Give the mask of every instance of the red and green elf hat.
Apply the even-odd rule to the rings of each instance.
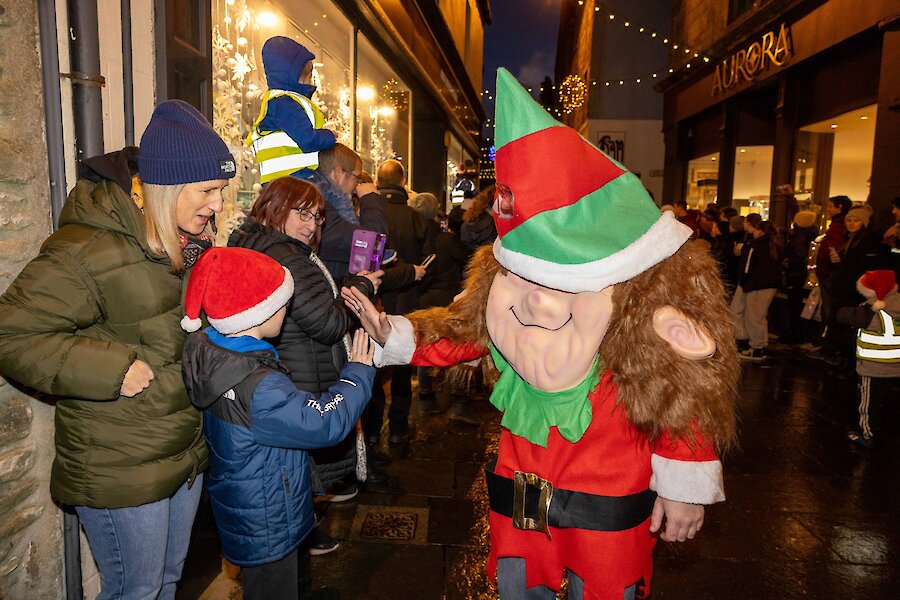
[[[574,130],[554,120],[506,70],[501,68],[498,72],[496,114],[496,165],[497,198],[493,207],[498,234],[493,251],[501,265],[522,277],[547,287],[570,292],[599,291],[611,285],[628,280],[674,254],[692,235],[690,228],[678,222],[671,212],[660,213],[638,178],[584,139]]]

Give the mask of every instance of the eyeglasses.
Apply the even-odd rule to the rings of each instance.
[[[362,175],[361,173],[355,173],[349,170],[347,170],[343,168],[340,169],[345,173],[354,177],[358,184],[358,182],[360,182]]]
[[[320,213],[314,213],[306,209],[291,209],[298,213],[301,220],[305,222],[309,222],[314,219],[317,225],[321,225],[325,220],[325,216]]]

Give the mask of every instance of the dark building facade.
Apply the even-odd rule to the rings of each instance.
[[[829,196],[844,194],[856,202],[869,202],[875,210],[875,228],[888,226],[890,200],[900,194],[900,170],[895,166],[900,146],[900,7],[895,0],[811,0],[773,1],[677,0],[674,4],[672,38],[691,52],[672,52],[671,74],[656,87],[664,93],[665,200],[685,199],[695,207],[714,201],[737,206],[742,212],[760,212],[782,226],[787,224],[784,195],[775,188],[790,183],[801,206],[818,210]]]

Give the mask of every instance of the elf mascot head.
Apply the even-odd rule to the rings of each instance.
[[[691,435],[692,423],[720,448],[729,447],[735,436],[733,401],[740,373],[726,297],[715,261],[700,244],[687,243],[692,231],[677,221],[670,210],[661,214],[637,177],[544,111],[505,69],[499,69],[497,82],[496,145],[497,195],[493,210],[499,236],[494,245],[481,248],[471,260],[463,295],[447,309],[431,309],[410,314],[420,345],[442,338],[474,340],[495,349],[482,363],[488,381],[497,379],[497,359],[505,361],[530,387],[549,392],[571,389],[597,369],[611,372],[618,387],[618,400],[632,424],[652,442],[665,430],[676,436]]]

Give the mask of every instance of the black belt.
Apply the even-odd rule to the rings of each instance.
[[[621,531],[630,529],[644,522],[651,514],[657,494],[649,489],[626,496],[605,496],[553,488],[552,484],[533,473],[515,472],[515,479],[496,474],[496,460],[492,460],[485,468],[490,505],[492,511],[513,519],[514,528],[542,531],[550,536],[548,526],[559,528],[574,528],[601,531]]]

